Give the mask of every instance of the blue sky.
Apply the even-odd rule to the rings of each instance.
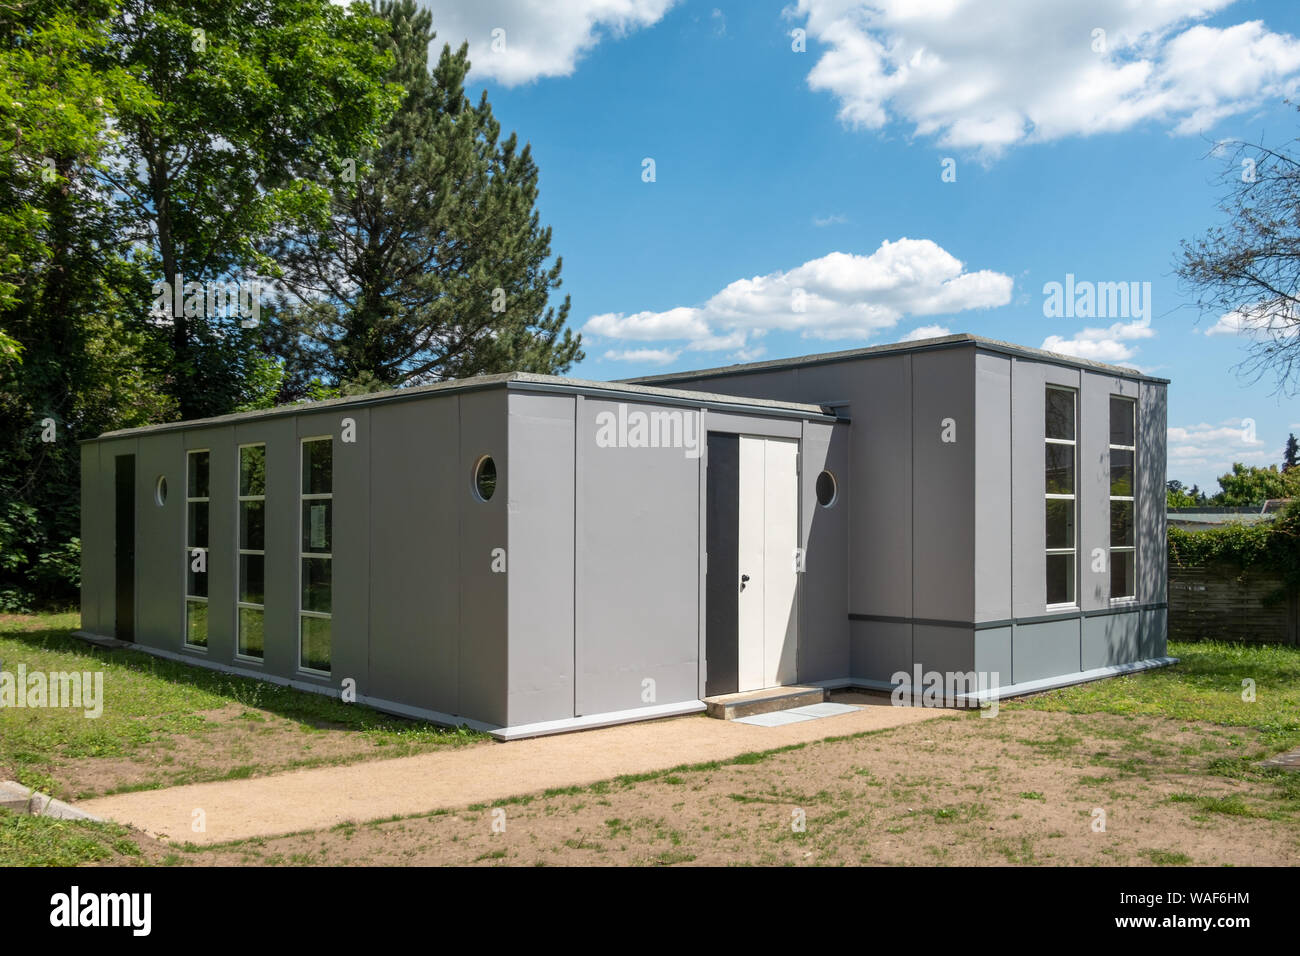
[[[438,2],[431,5],[440,41],[471,41],[473,97],[485,88],[504,127],[530,143],[541,171],[540,213],[564,262],[564,291],[572,296],[571,326],[583,332],[587,357],[571,375],[601,379],[859,347],[928,333],[969,332],[1114,362],[1169,378],[1170,477],[1212,489],[1232,461],[1278,462],[1288,431],[1300,432],[1300,407],[1275,393],[1271,378],[1250,384],[1232,368],[1243,356],[1241,334],[1208,334],[1220,317],[1200,314],[1173,272],[1180,243],[1220,221],[1222,159],[1209,155],[1215,141],[1240,138],[1282,145],[1300,134],[1300,114],[1282,100],[1300,90],[1300,6],[1292,2],[1162,0],[1132,9],[1122,0],[1069,3],[1023,0],[802,0],[798,3],[643,0],[555,0],[539,13],[517,0]],[[1089,318],[1045,317],[1043,285],[1071,274],[1079,281],[1150,283],[1149,311]],[[953,160],[956,181],[943,182],[944,159]],[[805,30],[805,51],[793,51],[795,30]],[[654,181],[644,179],[646,158],[654,160]]]

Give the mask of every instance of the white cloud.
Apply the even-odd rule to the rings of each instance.
[[[847,218],[841,214],[832,214],[825,217],[814,217],[813,224],[818,227],[823,227],[836,224],[843,224],[847,222]]]
[[[1167,431],[1168,477],[1190,483],[1196,474],[1216,477],[1231,470],[1231,465],[1236,462],[1260,466],[1275,463],[1280,452],[1259,438],[1248,419],[1229,419],[1216,424],[1204,423],[1186,426],[1170,426]]]
[[[1276,299],[1240,308],[1220,316],[1215,325],[1204,331],[1206,336],[1225,335],[1242,335],[1252,338],[1270,338],[1279,341],[1295,337],[1300,330],[1300,315],[1288,300]]]
[[[1240,114],[1267,100],[1279,100],[1300,88],[1300,42],[1255,20],[1217,29],[1197,22],[1234,4],[1235,0],[1089,0],[849,0],[800,0],[788,15],[805,21],[808,35],[826,48],[807,76],[811,89],[828,91],[839,100],[841,120],[853,126],[876,130],[895,120],[909,125],[915,135],[936,138],[940,144],[993,156],[1012,145],[1125,130],[1146,122],[1160,123],[1181,134],[1198,133],[1225,116]],[[1093,50],[1098,28],[1105,31],[1103,52]]]
[[[946,336],[951,334],[950,329],[939,325],[929,325],[916,328],[904,335],[899,341],[904,342],[910,342],[933,338]]]
[[[680,353],[676,351],[665,349],[635,349],[631,350],[611,350],[604,353],[603,358],[618,361],[625,361],[652,364],[667,364],[676,360]]]
[[[1106,328],[1084,328],[1068,339],[1058,335],[1047,336],[1041,347],[1046,350],[1089,360],[1112,363],[1128,361],[1136,354],[1136,349],[1128,343],[1136,340],[1154,337],[1155,332],[1145,320],[1126,323],[1116,323]]]
[[[619,38],[636,30],[655,25],[677,0],[548,0],[544,3],[528,0],[423,0],[421,5],[432,12],[436,37],[433,54],[447,42],[454,49],[467,40],[474,76],[493,78],[508,87],[547,77],[572,75],[579,60],[605,37]]]
[[[732,349],[751,350],[753,339],[773,330],[799,332],[803,337],[823,339],[863,339],[892,328],[905,316],[929,316],[1004,305],[1010,301],[1013,283],[1011,276],[987,270],[967,272],[961,262],[931,240],[902,239],[885,242],[870,256],[834,252],[791,269],[733,281],[700,306],[681,306],[661,312],[607,313],[592,316],[584,325],[584,334],[622,340],[647,341],[685,340],[687,349],[706,351]]]

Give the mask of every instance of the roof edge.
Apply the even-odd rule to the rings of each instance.
[[[966,333],[955,334],[909,342],[890,343],[806,356],[716,367],[708,369],[642,376],[618,380],[630,384],[647,384],[773,371],[782,369],[836,363],[896,354],[962,347],[971,347],[1071,367],[1107,373],[1150,383],[1168,385],[1171,380],[1148,375],[1136,369],[1076,357]]]
[[[817,405],[622,382],[601,382],[522,372],[510,372],[323,400],[297,403],[266,409],[113,430],[79,442],[85,444],[160,433],[227,426],[338,409],[352,409],[497,388],[557,392],[572,394],[599,394],[658,400],[674,404],[693,404],[729,410],[759,412],[780,416],[832,421],[839,420],[834,412]]]

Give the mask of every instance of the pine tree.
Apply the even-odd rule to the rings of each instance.
[[[540,226],[537,212],[538,170],[527,144],[521,148],[514,133],[503,139],[485,93],[476,107],[465,96],[464,81],[470,67],[467,44],[454,52],[446,45],[431,72],[427,54],[433,38],[431,16],[410,0],[377,4],[376,11],[389,21],[395,64],[388,78],[407,89],[405,100],[382,134],[379,145],[357,157],[355,178],[340,174],[330,184],[333,197],[330,221],[324,230],[305,227],[282,241],[275,252],[289,294],[278,303],[275,349],[286,358],[289,386],[283,398],[300,397],[308,380],[318,375],[348,391],[365,391],[501,371],[563,372],[581,358],[580,339],[564,327],[570,305],[567,296],[557,308],[548,306],[550,291],[560,286],[561,259],[549,267],[551,230]]]
[[[1288,435],[1284,452],[1283,471],[1288,471],[1296,466],[1300,455],[1300,444],[1293,433]]]

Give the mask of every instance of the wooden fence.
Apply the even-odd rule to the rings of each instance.
[[[1222,640],[1256,643],[1274,643],[1297,644],[1300,627],[1300,602],[1295,591],[1276,600],[1271,599],[1282,587],[1280,576],[1268,571],[1250,571],[1243,573],[1235,569],[1215,566],[1178,567],[1172,560],[1169,567],[1168,600],[1168,635],[1170,640]]]

